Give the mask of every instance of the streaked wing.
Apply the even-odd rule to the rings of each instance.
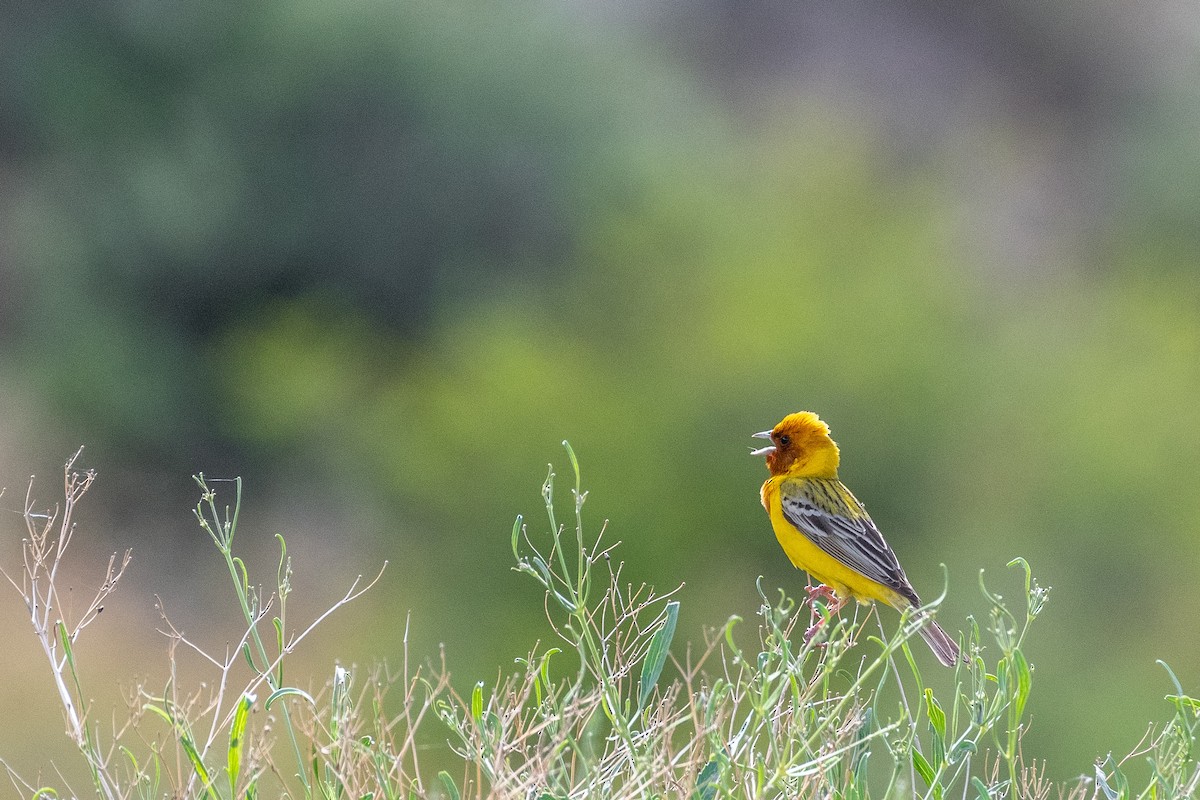
[[[915,604],[919,602],[896,557],[861,504],[839,480],[811,478],[786,480],[779,485],[783,513],[787,520],[822,550],[840,562],[868,578],[895,590]]]

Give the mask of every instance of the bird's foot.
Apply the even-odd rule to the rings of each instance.
[[[811,586],[806,587],[810,609],[810,627],[805,631],[804,638],[805,643],[808,644],[824,625],[827,619],[831,619],[838,614],[848,600],[840,598],[832,587],[822,584],[815,587]],[[823,614],[815,601],[819,599],[823,600],[827,604],[828,614]]]
[[[805,588],[810,605],[817,599],[822,599],[831,605],[837,603],[838,599],[835,590],[830,586],[823,584],[819,584],[815,587],[810,584]]]

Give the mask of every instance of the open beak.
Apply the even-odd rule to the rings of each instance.
[[[753,456],[763,456],[773,452],[777,449],[774,444],[770,444],[761,448],[753,449],[750,454]],[[751,437],[770,440],[773,432],[770,430],[754,433]]]

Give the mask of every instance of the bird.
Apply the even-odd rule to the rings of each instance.
[[[768,439],[770,444],[752,451],[752,455],[764,456],[770,475],[762,485],[760,496],[778,541],[791,562],[823,585],[809,594],[834,595],[830,610],[834,615],[852,598],[865,605],[877,600],[902,612],[922,605],[897,558],[864,507],[838,477],[840,450],[832,439],[828,425],[813,412],[803,411],[788,415],[772,429],[753,434],[753,438]],[[942,665],[951,666],[963,658],[959,645],[928,615],[919,631]]]

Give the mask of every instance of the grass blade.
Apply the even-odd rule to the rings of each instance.
[[[448,800],[461,800],[461,796],[453,778],[445,770],[438,772],[438,778],[444,789]]]
[[[639,684],[638,710],[641,711],[657,683],[663,669],[676,628],[679,609],[679,601],[670,601],[666,607],[666,619],[662,627],[654,634],[643,663]]]

